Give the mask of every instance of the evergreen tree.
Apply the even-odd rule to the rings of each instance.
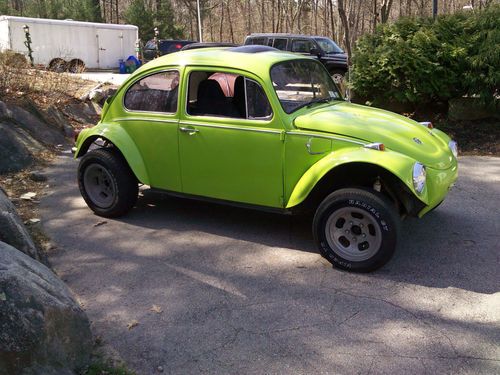
[[[174,24],[174,19],[175,19],[170,1],[171,0],[158,0],[156,4],[157,4],[157,10],[155,14],[155,26],[158,27],[161,38],[166,39],[170,38],[173,39],[177,39],[182,38],[183,34],[183,30]]]
[[[146,5],[144,0],[133,0],[125,12],[124,17],[127,23],[130,24],[135,25],[139,27],[139,36],[141,40],[146,41],[154,37],[154,21],[155,19],[153,11],[147,9]]]

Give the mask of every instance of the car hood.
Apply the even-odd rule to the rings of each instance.
[[[368,142],[381,142],[389,149],[409,156],[429,167],[439,169],[446,169],[451,165],[453,158],[448,146],[448,142],[444,133],[432,131],[412,120],[400,115],[384,110],[354,104],[346,102],[336,102],[329,105],[319,107],[299,116],[294,120],[294,124],[297,128],[331,133],[359,139]]]
[[[328,53],[330,54],[325,54],[324,57],[329,58],[343,60],[347,60],[347,55],[344,53]]]

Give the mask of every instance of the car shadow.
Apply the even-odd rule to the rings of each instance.
[[[494,243],[485,238],[477,237],[475,230],[470,230],[471,226],[482,226],[481,220],[473,220],[462,211],[454,209],[456,197],[452,196],[437,209],[420,219],[408,218],[403,221],[398,247],[392,260],[382,268],[370,274],[373,279],[389,279],[396,282],[418,284],[430,287],[446,288],[450,287],[490,294],[500,291],[500,285],[496,276],[498,268],[498,261]],[[126,223],[155,230],[168,229],[176,231],[198,231],[234,239],[262,244],[269,247],[284,248],[313,253],[318,253],[311,234],[312,218],[307,216],[284,215],[196,200],[174,197],[151,190],[144,190],[135,208],[127,217],[118,219]]]

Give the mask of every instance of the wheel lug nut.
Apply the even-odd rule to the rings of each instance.
[[[353,242],[356,242],[357,241],[356,237],[354,237],[352,238]]]
[[[366,236],[366,234],[363,233],[362,236],[364,239]]]
[[[359,224],[359,227],[362,228],[363,228],[363,224]]]
[[[349,224],[352,226],[353,224],[353,222],[351,220]]]
[[[349,230],[345,230],[345,233],[348,234],[351,232]]]

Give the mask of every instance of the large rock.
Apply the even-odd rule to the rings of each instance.
[[[48,268],[5,243],[0,242],[0,374],[19,375],[58,375],[78,373],[89,363],[92,346],[92,338],[88,319],[71,295],[66,285]]]
[[[0,188],[0,240],[16,248],[34,259],[41,261],[42,259],[30,235],[25,227],[14,206],[4,192]]]
[[[48,123],[50,123],[57,127],[67,138],[72,138],[74,134],[73,128],[67,119],[59,109],[55,106],[50,106],[47,110],[44,116]]]
[[[18,128],[29,133],[31,137],[44,144],[49,145],[55,145],[64,143],[65,139],[61,132],[41,120],[41,119],[30,112],[20,107],[0,101],[0,120],[8,120]]]
[[[18,128],[11,122],[0,119],[0,174],[18,171],[31,165],[34,161],[33,153],[39,152],[43,150],[44,146],[37,141],[28,133]]]

